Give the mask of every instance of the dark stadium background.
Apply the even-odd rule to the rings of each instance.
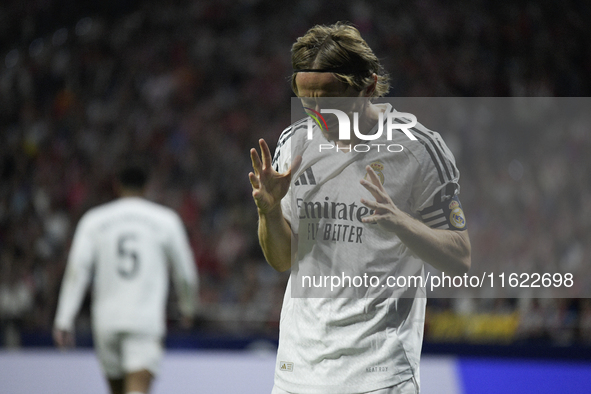
[[[172,300],[167,344],[170,349],[244,349],[276,346],[281,300],[287,276],[278,274],[266,265],[256,239],[256,212],[247,175],[251,167],[248,152],[262,136],[273,146],[281,131],[290,123],[290,46],[313,24],[348,20],[357,26],[393,78],[389,97],[590,96],[591,81],[591,3],[583,1],[323,1],[122,1],[80,2],[72,0],[6,1],[0,3],[0,321],[0,344],[4,349],[49,347],[57,297],[71,237],[77,221],[85,211],[114,197],[111,185],[117,165],[130,156],[143,157],[153,173],[148,196],[180,212],[191,239],[201,279],[201,310],[193,330],[180,329]],[[471,233],[474,266],[483,261],[529,258],[543,271],[546,262],[578,261],[589,265],[591,258],[591,155],[591,130],[577,136],[564,136],[559,145],[527,135],[509,135],[502,129],[495,133],[457,140],[455,155],[462,175],[462,200]],[[587,299],[481,299],[437,299],[429,303],[423,354],[591,362],[591,302]],[[493,148],[499,139],[518,141],[518,155],[538,204],[526,207],[517,194],[484,193],[491,190],[516,187],[509,171],[514,158]],[[78,320],[78,346],[91,346],[88,300]],[[507,227],[515,223],[527,223],[522,230],[533,236],[516,243]],[[470,227],[470,219],[478,217],[477,225]],[[468,322],[481,321],[480,330]],[[561,182],[543,182],[549,176]]]

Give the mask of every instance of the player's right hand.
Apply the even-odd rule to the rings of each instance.
[[[68,331],[55,328],[53,331],[53,338],[56,345],[60,348],[70,348],[75,346],[75,341],[73,333]]]
[[[249,172],[249,179],[253,189],[252,194],[260,215],[269,213],[280,208],[281,199],[285,196],[289,188],[291,179],[292,171],[298,167],[301,161],[301,157],[296,157],[289,170],[284,173],[279,173],[273,169],[271,154],[268,146],[264,139],[259,139],[261,154],[260,158],[256,148],[251,149],[250,154],[254,172]]]

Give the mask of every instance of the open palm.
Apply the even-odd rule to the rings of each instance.
[[[249,179],[253,189],[252,194],[258,209],[261,214],[266,214],[278,208],[281,200],[286,194],[289,188],[291,179],[292,169],[298,167],[301,158],[297,157],[292,164],[288,171],[284,173],[279,173],[273,169],[271,155],[269,148],[264,139],[259,139],[261,154],[260,158],[256,148],[251,149],[250,154],[254,172],[249,172]]]

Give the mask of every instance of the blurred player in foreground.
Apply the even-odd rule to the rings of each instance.
[[[166,309],[169,281],[169,262],[184,324],[189,325],[194,314],[198,279],[192,254],[182,221],[174,211],[146,200],[142,197],[148,174],[140,167],[128,166],[120,172],[117,184],[119,199],[90,210],[81,219],[75,232],[61,289],[54,326],[54,339],[58,347],[74,346],[74,321],[84,297],[87,288],[92,278],[92,324],[95,349],[113,394],[128,394],[147,393],[153,378],[158,372],[163,354],[163,341],[165,333]]]
[[[411,129],[413,139],[398,131],[389,142],[383,137],[375,143],[396,143],[404,149],[395,153],[351,149],[364,141],[351,133],[350,139],[342,140],[333,123],[309,136],[305,119],[293,124],[281,134],[273,161],[266,141],[260,140],[261,156],[254,148],[250,152],[254,170],[249,176],[259,217],[259,239],[268,263],[280,272],[294,267],[285,293],[280,322],[279,344],[273,394],[309,393],[333,393],[414,394],[419,392],[419,364],[425,316],[426,294],[424,286],[399,288],[389,295],[371,293],[369,289],[357,289],[354,297],[343,288],[340,297],[301,297],[291,295],[298,285],[297,273],[310,267],[335,275],[374,274],[383,279],[388,275],[414,275],[424,277],[424,262],[450,274],[466,273],[471,264],[470,244],[459,199],[459,174],[453,156],[438,134],[418,124]],[[292,46],[292,88],[307,109],[319,113],[327,98],[353,98],[362,103],[353,111],[359,115],[359,132],[373,136],[379,125],[380,113],[393,113],[391,104],[374,104],[369,98],[384,96],[390,84],[377,59],[355,27],[338,22],[331,26],[315,26]],[[340,147],[327,153],[315,148],[328,142]],[[343,236],[341,228],[355,231]],[[292,249],[292,235],[296,243],[297,251]]]

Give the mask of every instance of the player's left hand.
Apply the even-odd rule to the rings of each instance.
[[[369,180],[363,179],[360,182],[372,195],[376,200],[370,201],[362,198],[360,202],[375,212],[372,215],[363,217],[361,222],[370,224],[372,223],[376,223],[388,231],[395,232],[398,227],[398,224],[401,218],[404,214],[394,203],[383,187],[378,176],[370,166],[366,166],[366,169]]]

